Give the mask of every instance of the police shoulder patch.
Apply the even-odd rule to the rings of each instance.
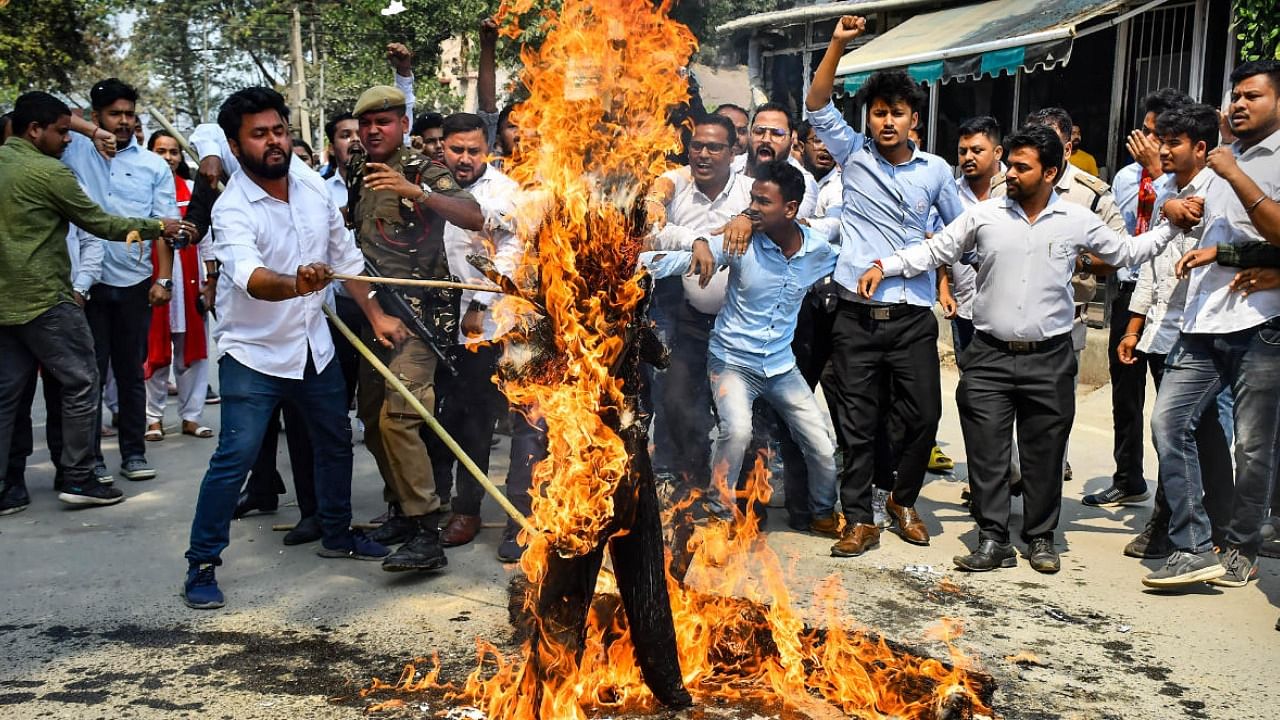
[[[1103,180],[1091,174],[1082,171],[1074,174],[1075,181],[1088,188],[1097,195],[1103,195],[1110,191],[1110,186]]]

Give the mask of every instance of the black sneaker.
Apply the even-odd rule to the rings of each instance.
[[[387,557],[391,551],[383,545],[372,541],[362,532],[358,530],[352,530],[348,540],[342,547],[332,548],[323,545],[317,552],[320,557],[329,558],[343,558],[361,560],[380,560]]]
[[[214,405],[219,404],[221,399],[219,394],[210,386],[207,387],[205,403],[208,405]]]
[[[124,494],[117,489],[93,480],[90,480],[80,485],[64,485],[64,489],[59,493],[58,498],[62,502],[73,505],[89,506],[98,505],[111,505],[116,504],[124,500]]]
[[[1173,552],[1173,548],[1168,538],[1167,528],[1157,528],[1153,520],[1146,525],[1143,531],[1125,546],[1123,552],[1125,556],[1142,559],[1165,559]]]
[[[497,556],[500,561],[504,563],[514,563],[519,562],[526,547],[521,545],[518,539],[520,528],[517,526],[513,528],[510,523],[504,531],[502,540],[497,550]]]
[[[1207,581],[1214,586],[1237,588],[1245,586],[1251,580],[1257,578],[1257,569],[1254,561],[1240,552],[1238,548],[1229,548],[1226,553],[1220,556],[1221,563],[1226,572],[1221,576]]]
[[[283,545],[292,546],[309,543],[321,539],[323,533],[318,517],[314,515],[300,519],[293,529],[289,530],[283,538]]]
[[[0,492],[0,516],[13,514],[26,510],[30,503],[29,494],[23,482],[7,483]]]
[[[1260,533],[1262,540],[1258,553],[1260,556],[1272,558],[1280,558],[1280,517],[1273,516],[1264,521],[1260,529]]]
[[[108,485],[112,484],[114,479],[112,475],[108,470],[104,462],[99,461],[95,465],[93,471],[93,478],[98,482],[105,485]]]
[[[1113,485],[1101,492],[1084,496],[1082,504],[1094,507],[1103,507],[1120,506],[1141,503],[1150,497],[1150,492],[1146,490],[1136,493]]]
[[[382,569],[390,572],[413,571],[428,571],[440,569],[447,565],[447,559],[440,541],[439,518],[435,514],[413,519],[418,532],[382,562]]]
[[[125,460],[122,464],[121,469],[121,475],[131,481],[140,481],[154,479],[157,473],[154,467],[150,466],[144,458],[138,457]]]
[[[418,533],[418,524],[415,520],[402,515],[392,515],[379,526],[368,533],[368,538],[383,545],[394,545],[407,542]]]
[[[1148,587],[1159,589],[1177,588],[1208,581],[1224,576],[1227,571],[1213,551],[1194,553],[1176,550],[1168,558],[1163,567],[1149,574],[1142,579],[1142,584]]]

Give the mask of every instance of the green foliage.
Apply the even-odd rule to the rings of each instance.
[[[73,74],[95,60],[94,52],[109,34],[106,18],[111,4],[105,0],[14,0],[0,9],[0,104],[9,105],[20,93],[34,89],[64,91],[71,89]]]
[[[719,25],[731,20],[749,15],[794,7],[798,4],[814,4],[792,0],[674,0],[671,15],[688,26],[700,42],[699,56],[706,57],[715,53],[721,44],[729,39],[718,34],[715,29]]]
[[[1233,5],[1234,25],[1241,60],[1256,60],[1266,58],[1274,58],[1280,60],[1280,4],[1273,0],[1235,0]]]

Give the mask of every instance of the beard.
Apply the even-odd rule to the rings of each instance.
[[[291,153],[282,151],[283,161],[278,162],[266,160],[266,153],[261,157],[254,157],[246,154],[239,160],[245,169],[252,174],[265,179],[277,179],[288,175]],[[274,152],[273,149],[266,152]]]

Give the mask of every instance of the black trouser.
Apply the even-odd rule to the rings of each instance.
[[[38,364],[47,376],[58,380],[61,411],[59,423],[63,441],[59,460],[66,484],[77,488],[92,479],[94,439],[98,430],[99,376],[93,358],[93,338],[83,310],[68,301],[56,305],[25,324],[0,326],[0,457],[6,460],[6,479],[18,415],[25,413],[30,424],[28,394],[33,392],[31,384]]]
[[[1126,330],[1131,313],[1128,309],[1133,290],[1129,287],[1114,298],[1111,307],[1108,353],[1114,436],[1113,453],[1116,467],[1112,483],[1132,494],[1139,494],[1146,491],[1143,467],[1143,451],[1147,431],[1144,415],[1146,375],[1149,366],[1154,377],[1157,370],[1143,353],[1135,352],[1136,363],[1129,365],[1121,362],[1117,354],[1117,348]]]
[[[307,428],[306,419],[292,403],[282,402],[276,408],[268,422],[257,458],[245,483],[244,492],[256,496],[277,495],[285,493],[286,488],[277,467],[278,440],[281,427],[282,414],[296,499],[302,519],[315,515],[317,508],[315,485],[313,448]]]
[[[116,382],[118,395],[118,440],[122,461],[145,458],[146,392],[143,365],[146,360],[149,330],[152,310],[147,297],[153,281],[149,279],[132,286],[118,287],[101,284],[94,285],[84,311],[93,335],[99,377],[105,378],[109,364]],[[95,455],[98,462],[104,462],[101,447],[101,412],[99,408],[94,434]]]
[[[930,308],[902,305],[882,309],[841,299],[832,328],[832,356],[821,380],[832,417],[844,463],[840,471],[841,501],[846,518],[852,523],[871,524],[873,520],[871,503],[873,479],[877,476],[876,438],[891,411],[882,401],[887,383],[901,430],[896,467],[897,477],[892,491],[895,502],[908,508],[914,505],[921,489],[941,414],[940,375],[937,352],[938,324]],[[888,312],[888,319],[875,319]]]
[[[464,348],[457,352],[454,364],[459,374],[445,378],[437,371],[437,392],[436,415],[443,427],[484,474],[488,473],[494,432],[499,416],[509,408],[506,399],[493,380],[501,350],[499,345],[483,345],[473,352]],[[450,501],[450,494],[455,493],[451,502],[454,513],[479,516],[485,491],[433,431],[425,443],[432,461],[436,490],[442,502]]]
[[[1024,521],[1021,536],[1025,542],[1037,538],[1053,538],[1061,509],[1062,467],[1075,410],[1075,386],[1076,360],[1069,333],[1047,341],[1035,350],[1019,352],[979,331],[967,350],[957,392],[957,401],[968,460],[972,515],[979,526],[980,538],[1005,543],[1009,541],[1011,443],[1016,422],[1021,471]]]
[[[38,372],[33,372],[20,400],[14,420],[14,427],[8,456],[7,473],[0,476],[10,485],[25,485],[25,471],[27,458],[34,452],[34,431],[31,412],[37,383],[40,378]],[[46,443],[55,472],[55,489],[59,489],[62,472],[62,459],[61,386],[47,372],[40,383],[46,407]]]
[[[347,390],[347,405],[351,406],[355,396],[361,358],[353,345],[326,318],[330,326],[335,348],[335,355],[340,364]],[[367,318],[354,300],[341,294],[335,294],[336,315],[359,337],[364,337]]]
[[[1203,506],[1210,520],[1214,545],[1225,546],[1226,530],[1231,521],[1234,492],[1234,470],[1231,459],[1232,451],[1219,417],[1218,403],[1214,402],[1207,407],[1195,431],[1195,435],[1204,492]],[[1157,484],[1151,521],[1157,538],[1167,536],[1170,517],[1170,510],[1163,482]],[[1158,393],[1165,370],[1166,354],[1148,354],[1147,358]]]
[[[799,369],[811,389],[817,386],[832,355],[832,328],[836,314],[822,305],[822,299],[812,290],[802,302],[797,318],[797,326],[792,348]],[[807,467],[799,446],[788,432],[779,432],[775,436],[779,443],[785,477],[785,507],[793,527],[806,527],[811,520]]]

